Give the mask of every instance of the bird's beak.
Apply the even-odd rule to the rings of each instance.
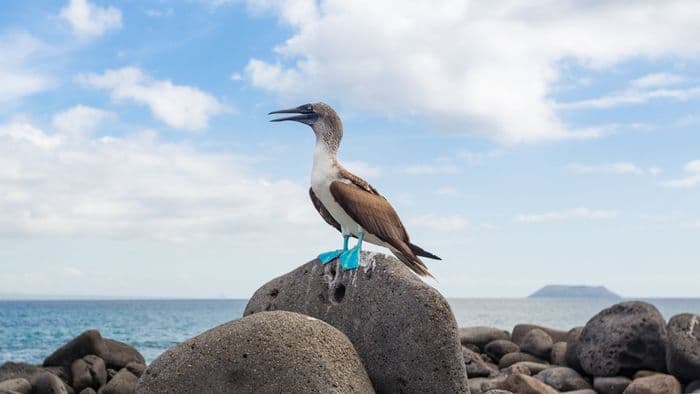
[[[272,122],[286,121],[289,120],[296,121],[308,124],[312,124],[316,120],[318,115],[312,110],[307,108],[306,106],[301,106],[295,108],[279,110],[270,112],[268,115],[277,114],[284,114],[288,113],[295,114],[300,114],[298,115],[285,117],[269,120]]]

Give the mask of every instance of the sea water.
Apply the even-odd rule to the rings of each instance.
[[[126,342],[137,348],[149,362],[170,347],[218,325],[242,316],[247,300],[158,300],[42,301],[33,300],[29,301],[0,301],[0,364],[9,361],[22,361],[40,364],[44,358],[60,346],[87,329],[96,328],[106,337]],[[449,299],[457,322],[461,326],[485,325],[510,330],[517,323],[533,323],[561,329],[566,329],[585,324],[595,313],[619,301],[600,299]],[[655,305],[666,319],[676,314],[686,312],[700,314],[700,299],[646,299]]]

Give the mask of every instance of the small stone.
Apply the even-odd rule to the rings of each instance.
[[[531,330],[535,329],[539,329],[543,331],[549,335],[554,342],[566,341],[567,332],[560,330],[542,326],[529,324],[518,324],[513,328],[513,332],[511,340],[515,343],[519,345],[523,339]]]
[[[665,351],[667,339],[666,324],[658,310],[651,304],[639,301],[631,301],[616,304],[600,312],[588,321],[580,335],[577,346],[576,352],[582,368],[588,375],[597,376],[605,376],[628,375],[637,370],[645,368],[657,371],[662,371],[666,368]]]
[[[622,394],[681,394],[681,384],[674,376],[665,374],[655,374],[655,375],[634,379]]]
[[[513,364],[510,368],[517,366],[527,368],[529,372],[527,375],[531,375],[533,376],[551,367],[550,365],[543,363],[527,361],[523,361]]]
[[[138,377],[141,377],[146,368],[146,365],[142,363],[135,362],[131,362],[127,364],[125,368],[131,372]]]
[[[27,379],[23,378],[15,378],[7,380],[0,381],[0,394],[4,391],[10,391],[22,394],[31,394],[32,390],[32,385]]]
[[[516,344],[509,340],[503,339],[497,339],[499,340],[494,340],[485,345],[484,349],[485,353],[489,355],[493,360],[498,361],[506,354],[511,353],[518,352],[520,348]]]
[[[494,327],[480,326],[474,326],[472,327],[463,327],[459,328],[460,341],[463,345],[470,344],[478,346],[482,351],[488,343],[497,340],[510,340],[510,334],[506,331]]]
[[[526,364],[529,362],[518,362],[502,370],[501,372],[507,375],[518,373],[530,376],[532,375],[532,373]]]
[[[688,382],[696,379],[700,379],[700,316],[687,313],[673,316],[670,320],[667,326],[668,338],[668,345],[666,349],[666,359],[668,372],[678,377],[681,381]]]
[[[550,362],[555,365],[563,366],[567,366],[566,358],[567,344],[566,342],[557,342],[552,345],[552,348],[550,354]]]
[[[591,389],[581,389],[579,390],[578,390],[562,392],[562,394],[598,394],[595,390]]]
[[[660,374],[660,372],[648,370],[639,370],[634,373],[632,377],[633,380],[636,379],[650,376]]]
[[[501,369],[506,368],[518,362],[525,361],[529,361],[539,363],[545,363],[545,361],[539,358],[529,354],[520,352],[516,352],[512,353],[509,353],[503,356],[499,361],[499,368]]]
[[[100,394],[123,394],[134,393],[136,389],[138,378],[133,374],[126,369],[122,369],[105,385],[100,389]]]
[[[552,387],[560,391],[569,391],[587,389],[592,389],[591,385],[577,372],[571,368],[558,366],[560,367],[555,367],[549,368],[540,372],[533,377]]]
[[[65,384],[60,378],[53,374],[49,372],[44,372],[36,376],[31,383],[33,388],[33,394],[68,394],[69,392]]]
[[[500,388],[511,391],[511,392],[521,394],[558,394],[557,390],[534,378],[526,375],[518,374],[514,374],[507,377]]]
[[[487,377],[493,374],[498,370],[490,367],[487,363],[483,361],[480,355],[470,350],[465,347],[462,347],[463,357],[464,358],[467,375],[469,378],[474,377]]]
[[[551,349],[553,345],[553,340],[547,333],[540,329],[532,329],[525,335],[520,343],[520,351],[533,355],[540,358],[548,360],[550,355]]]
[[[619,376],[614,377],[595,377],[593,383],[594,389],[598,391],[601,394],[622,394],[627,387],[633,381],[627,377]]]
[[[79,394],[96,394],[96,391],[92,388],[88,387],[79,392]]]
[[[566,366],[573,368],[579,372],[583,372],[583,369],[581,368],[580,361],[577,354],[578,343],[583,327],[575,327],[568,332],[566,339],[567,346],[565,356],[566,362]]]

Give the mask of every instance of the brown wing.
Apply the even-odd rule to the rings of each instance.
[[[333,181],[330,186],[331,193],[335,199],[348,214],[354,220],[364,228],[365,230],[386,242],[393,240],[397,240],[408,243],[409,239],[405,229],[399,217],[393,208],[385,198],[380,195],[369,192],[353,184],[349,184],[339,181]]]
[[[314,206],[323,219],[330,225],[336,228],[340,233],[341,229],[341,226],[331,215],[320,200],[315,194],[312,188],[309,188],[309,194],[312,202]]]

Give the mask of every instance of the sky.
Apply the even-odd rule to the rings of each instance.
[[[628,297],[700,297],[700,39],[700,3],[693,1],[439,1],[417,0],[413,2],[321,0],[61,1],[7,2],[0,19],[0,293],[110,297],[247,298],[264,283],[342,244],[340,236],[318,216],[307,197],[314,139],[309,127],[296,123],[269,123],[268,111],[320,101],[333,105],[345,122],[339,160],[370,182],[395,206],[414,242],[444,259],[426,262],[437,279],[427,281],[449,297],[522,297],[547,284],[603,285]]]

